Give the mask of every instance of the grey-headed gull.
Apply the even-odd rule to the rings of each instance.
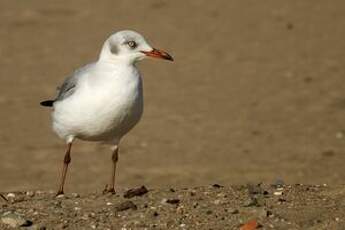
[[[146,57],[151,57],[164,59],[173,61],[173,59],[168,53],[151,47],[142,35],[136,32],[128,30],[113,33],[105,42],[103,46],[98,60],[75,71],[71,76],[67,77],[63,83],[58,89],[57,97],[53,100],[49,100],[41,102],[42,106],[53,107],[52,114],[52,126],[55,133],[61,138],[65,140],[67,147],[63,162],[63,166],[60,184],[57,195],[64,193],[64,185],[68,166],[71,161],[70,157],[72,144],[75,139],[104,142],[110,144],[112,148],[112,156],[113,168],[111,176],[110,184],[106,186],[104,192],[115,193],[115,184],[116,164],[118,160],[118,146],[121,138],[133,128],[137,124],[141,117],[143,112],[143,96],[142,79],[138,69],[135,64]]]

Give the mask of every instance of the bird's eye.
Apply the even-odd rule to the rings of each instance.
[[[128,41],[127,43],[129,47],[133,49],[137,47],[137,45],[135,41]]]

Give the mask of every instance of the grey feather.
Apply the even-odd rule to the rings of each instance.
[[[59,87],[58,88],[58,93],[56,98],[55,101],[60,101],[72,95],[75,91],[76,86],[78,81],[78,75],[71,75],[64,80],[63,84]]]
[[[62,84],[62,85],[57,88],[58,91],[56,99],[53,101],[59,101],[63,100],[68,97],[72,95],[76,91],[78,83],[80,79],[84,74],[86,70],[87,70],[95,64],[89,64],[75,71],[74,74],[66,78]]]

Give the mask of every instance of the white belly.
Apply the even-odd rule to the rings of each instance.
[[[104,84],[101,82],[95,85],[89,84],[79,91],[64,100],[54,104],[53,121],[53,129],[60,137],[66,140],[74,137],[84,140],[95,141],[116,142],[120,141],[121,137],[133,128],[140,119],[143,111],[143,96],[141,79],[139,75],[137,78],[117,81]]]

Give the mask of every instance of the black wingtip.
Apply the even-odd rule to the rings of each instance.
[[[54,102],[54,100],[48,100],[40,102],[40,105],[43,106],[48,107],[52,107]]]

